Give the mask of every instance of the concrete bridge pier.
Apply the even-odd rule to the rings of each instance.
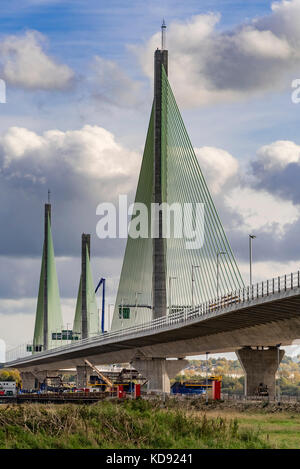
[[[269,398],[271,399],[275,399],[276,393],[276,381],[275,374],[284,355],[285,351],[277,348],[277,346],[265,348],[263,347],[250,348],[252,347],[245,347],[237,351],[236,352],[238,358],[245,373],[245,383],[244,388],[246,396],[252,396],[257,395],[258,388],[261,383],[268,388]]]
[[[140,372],[142,376],[149,380],[147,384],[149,392],[163,393],[170,393],[170,379],[176,376],[181,370],[187,366],[188,361],[184,359],[171,360],[167,360],[164,358],[141,358],[136,358],[131,362],[134,368]]]
[[[76,368],[77,377],[76,382],[76,387],[78,388],[82,388],[86,387],[88,382],[90,378],[91,373],[91,369],[86,365],[78,365]]]
[[[23,371],[20,373],[22,381],[22,389],[26,390],[30,390],[39,389],[41,384],[44,382],[47,377],[59,377],[62,373],[58,371],[49,370],[51,371],[46,370],[48,371]]]
[[[33,374],[32,372],[26,371],[22,371],[20,374],[22,381],[22,389],[29,391],[35,389],[36,389],[37,385],[36,378]]]

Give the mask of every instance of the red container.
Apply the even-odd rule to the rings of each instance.
[[[124,395],[125,393],[124,394],[124,389],[123,385],[118,385],[117,388],[117,394],[119,399],[125,397]]]
[[[141,396],[141,385],[139,384],[135,384],[134,389],[134,397],[137,398]]]
[[[212,396],[213,400],[220,400],[221,398],[221,382],[217,380],[212,382]]]

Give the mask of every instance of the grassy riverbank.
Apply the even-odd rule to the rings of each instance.
[[[255,424],[240,425],[238,415],[221,415],[206,413],[200,410],[189,410],[185,408],[175,408],[173,404],[168,408],[162,408],[160,402],[138,401],[126,402],[101,402],[95,405],[45,405],[33,404],[14,406],[0,406],[0,448],[156,448],[262,448],[268,448],[272,446]]]

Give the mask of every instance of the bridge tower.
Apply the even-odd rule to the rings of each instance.
[[[44,260],[45,264],[44,285],[44,295],[43,301],[44,305],[43,332],[43,339],[44,349],[47,350],[48,348],[48,265],[49,261],[48,256],[48,252],[49,234],[48,225],[50,228],[51,222],[51,204],[49,203],[45,205],[44,228]]]
[[[81,241],[81,273],[74,321],[73,328],[73,337],[79,336],[77,337],[84,339],[88,338],[100,332],[100,326],[99,315],[96,302],[95,291],[90,264],[91,238],[90,234],[83,233]],[[84,364],[76,366],[77,382],[77,388],[86,387],[90,372],[89,368]]]
[[[34,334],[33,343],[33,352],[38,351],[46,350],[56,345],[52,340],[52,334],[62,330],[62,323],[63,325],[61,310],[58,283],[55,263],[53,243],[51,229],[51,203],[45,204],[44,221],[44,238],[42,262],[38,298],[36,313]]]
[[[198,160],[183,121],[168,79],[168,52],[165,48],[165,22],[162,26],[162,46],[154,52],[154,96],[135,199],[134,214],[131,220],[115,306],[111,329],[116,330],[135,325],[141,324],[173,314],[183,309],[191,309],[228,292],[238,290],[244,286],[236,261],[207,185]],[[139,236],[131,235],[131,228],[137,232],[138,218],[142,206],[147,208],[148,222],[148,236],[144,232]]]
[[[84,339],[90,337],[91,335],[99,333],[100,327],[99,316],[97,308],[94,285],[90,263],[90,253],[91,239],[90,234],[82,233],[81,250],[81,273],[78,292],[76,308],[73,329],[73,335]]]
[[[162,47],[154,52],[154,96],[135,199],[135,203],[129,231],[111,328],[114,332],[130,326],[142,324],[184,311],[190,311],[203,304],[212,301],[218,296],[243,287],[243,281],[230,246],[183,121],[168,79],[168,52],[165,46],[165,37],[166,25],[162,23]],[[158,356],[146,355],[137,353],[132,358],[133,365],[149,378],[149,389],[167,392],[169,388],[169,379],[186,364],[179,349],[177,355],[180,359],[169,363],[163,352]],[[144,232],[139,236],[135,235],[138,230],[137,214],[141,212],[141,208],[147,208],[148,220],[148,237]],[[181,227],[179,235],[175,221],[176,208],[180,211],[176,221]],[[187,207],[193,210],[184,212]],[[135,234],[131,235],[132,226]],[[174,223],[170,222],[172,215]]]
[[[82,281],[81,290],[81,309],[82,323],[81,327],[82,331],[82,338],[88,338],[88,332],[87,309],[87,264],[90,258],[90,234],[82,234],[82,244],[81,267],[81,277]]]
[[[153,177],[153,195],[152,199],[155,204],[162,204],[163,200],[162,174],[163,166],[162,156],[163,151],[162,144],[163,146],[162,127],[163,123],[162,88],[162,74],[164,69],[167,76],[168,72],[168,51],[164,49],[164,33],[165,25],[163,21],[162,30],[162,49],[156,49],[154,56],[154,154]],[[163,223],[162,217],[164,213],[160,210],[155,213],[155,232],[159,236],[153,238],[153,275],[152,279],[153,309],[153,319],[167,315],[166,271],[166,264],[165,241],[163,237],[162,227]]]

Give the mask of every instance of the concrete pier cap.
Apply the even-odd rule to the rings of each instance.
[[[276,395],[276,373],[286,351],[280,349],[280,343],[279,345],[266,347],[262,346],[253,347],[247,346],[236,351],[237,356],[245,373],[245,381],[244,390],[246,396],[255,396],[259,395],[259,388],[263,388],[267,389],[269,399],[274,399]]]

